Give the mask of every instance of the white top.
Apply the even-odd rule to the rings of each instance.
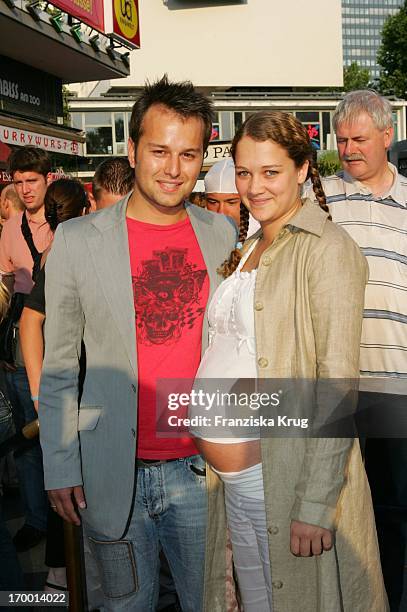
[[[255,330],[254,325],[254,295],[257,270],[242,273],[241,269],[257,243],[256,241],[241,260],[238,267],[234,273],[221,283],[215,292],[210,303],[208,311],[209,327],[209,345],[203,357],[196,376],[197,379],[218,379],[221,384],[220,391],[226,393],[231,390],[236,380],[244,378],[257,378]],[[223,443],[236,443],[255,440],[257,437],[243,438],[209,438],[202,435],[198,428],[194,427],[192,433],[196,436],[212,442]],[[210,418],[222,412],[219,406],[204,414]],[[198,413],[202,415],[204,411],[200,409],[196,412],[190,407],[190,417]],[[224,379],[228,379],[226,388]],[[214,390],[214,385],[209,386]]]

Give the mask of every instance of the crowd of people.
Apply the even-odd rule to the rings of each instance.
[[[342,381],[338,406],[361,376],[358,409],[388,412],[404,403],[406,392],[398,383],[406,378],[407,323],[406,246],[407,181],[386,158],[394,135],[390,103],[372,90],[349,92],[339,104],[333,118],[342,172],[321,180],[307,129],[291,114],[268,110],[252,114],[233,136],[232,157],[215,164],[205,176],[205,196],[191,198],[212,130],[212,104],[189,83],[172,83],[165,77],[143,89],[134,105],[129,126],[129,159],[107,160],[96,169],[90,196],[76,179],[51,181],[49,156],[39,148],[23,147],[12,152],[8,163],[13,183],[0,194],[3,226],[0,242],[0,312],[5,321],[17,303],[13,296],[24,294],[12,361],[5,362],[7,386],[1,402],[0,437],[11,434],[10,403],[16,431],[39,416],[40,437],[14,454],[26,521],[12,540],[0,520],[0,553],[9,570],[0,576],[0,589],[22,589],[23,581],[16,552],[26,551],[46,537],[47,590],[66,589],[63,521],[83,526],[84,540],[103,594],[102,610],[148,612],[167,610],[218,612],[400,612],[403,592],[407,521],[406,477],[407,443],[396,423],[394,439],[361,435],[275,437],[257,429],[235,435],[206,428],[191,405],[188,416],[200,425],[163,435],[158,407],[165,389],[176,390],[181,382],[221,379],[259,384],[281,379],[296,381]],[[310,408],[320,416],[332,409],[327,395],[319,392]],[[306,403],[299,384],[295,403]]]

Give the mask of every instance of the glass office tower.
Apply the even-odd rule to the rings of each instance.
[[[343,46],[343,62],[345,67],[356,61],[361,67],[369,69],[372,80],[379,78],[380,68],[377,64],[376,59],[377,51],[381,43],[381,30],[387,17],[397,12],[404,0],[342,0],[342,24]]]

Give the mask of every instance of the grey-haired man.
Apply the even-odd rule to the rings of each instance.
[[[360,359],[361,386],[360,408],[377,408],[384,414],[404,404],[407,382],[407,179],[399,174],[394,166],[387,161],[387,153],[393,138],[393,121],[391,104],[373,90],[351,91],[339,104],[333,117],[333,124],[343,171],[322,181],[333,220],[344,228],[360,246],[369,263],[370,276],[366,292]],[[366,444],[366,469],[369,477],[375,509],[384,578],[392,611],[398,611],[401,602],[406,546],[407,522],[407,439],[367,439]]]

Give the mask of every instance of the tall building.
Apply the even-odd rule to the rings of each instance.
[[[396,13],[404,2],[403,0],[342,0],[342,22],[343,44],[343,66],[348,66],[353,62],[357,62],[359,66],[369,69],[372,81],[380,77],[380,68],[377,63],[377,52],[381,42],[381,32],[385,21],[388,16]]]

